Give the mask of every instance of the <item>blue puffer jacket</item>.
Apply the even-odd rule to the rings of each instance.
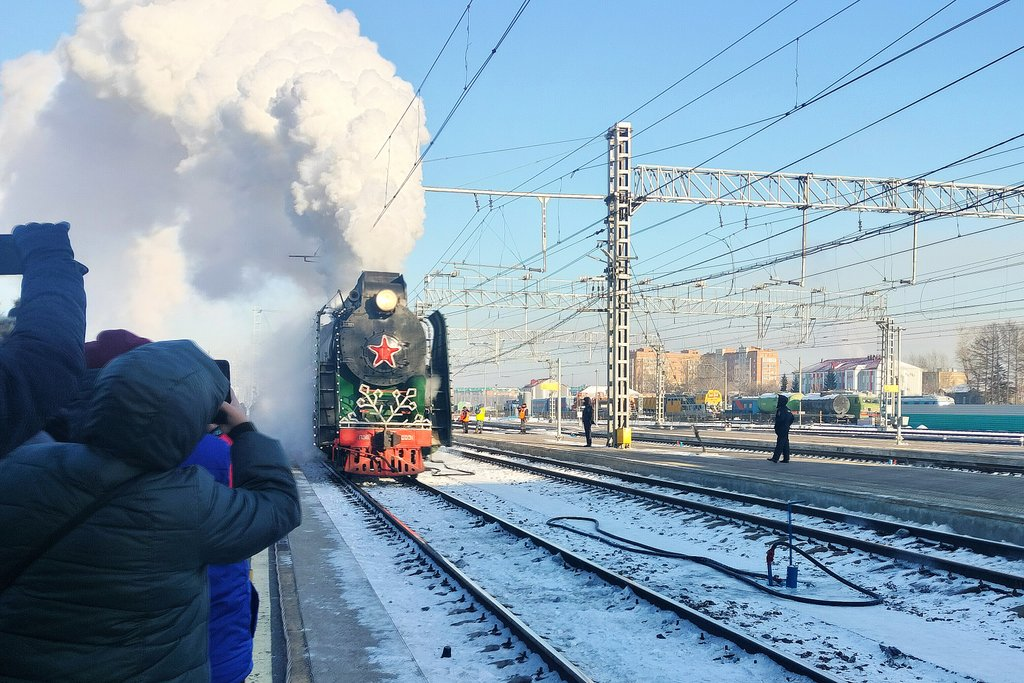
[[[253,611],[255,590],[249,579],[249,560],[223,565],[210,565],[207,572],[210,598],[209,631],[209,656],[212,683],[237,683],[244,680],[252,670],[253,641],[251,627],[256,622]],[[231,464],[230,445],[223,439],[207,434],[182,466],[197,465],[209,471],[218,482],[226,486],[231,485]]]
[[[1,575],[50,533],[105,492],[142,474],[111,500],[32,563],[0,597],[0,681],[208,681],[207,621],[209,609],[206,565],[238,562],[259,552],[299,525],[300,511],[297,491],[280,443],[254,431],[236,427],[232,452],[236,488],[226,488],[200,467],[179,468],[204,435],[227,390],[227,381],[214,362],[190,341],[148,343],[115,359],[100,372],[74,442],[23,446],[0,460],[0,529],[4,530],[4,550],[0,555]]]
[[[68,223],[17,226],[12,234],[24,267],[20,301],[16,314],[16,326],[0,347],[0,458],[41,429],[45,420],[75,394],[78,378],[85,369],[84,351],[86,301],[83,278],[88,269],[75,261],[68,237]]]

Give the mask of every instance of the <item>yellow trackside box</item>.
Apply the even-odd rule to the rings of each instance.
[[[619,446],[628,447],[631,443],[631,434],[632,432],[631,428],[618,428],[616,431],[616,444]]]

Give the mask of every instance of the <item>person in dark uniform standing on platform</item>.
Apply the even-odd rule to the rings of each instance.
[[[592,446],[592,441],[591,430],[594,423],[594,409],[590,398],[585,396],[581,417],[584,429],[587,447]]]
[[[777,406],[774,419],[774,428],[777,438],[773,455],[770,460],[777,463],[781,454],[783,463],[788,463],[790,458],[790,443],[789,438],[790,428],[795,418],[793,414],[789,409],[787,405],[788,397],[780,394],[778,398]]]

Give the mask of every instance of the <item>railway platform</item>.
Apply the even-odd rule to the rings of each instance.
[[[810,505],[892,517],[919,525],[942,525],[957,533],[1024,545],[1024,477],[929,467],[904,466],[883,461],[856,461],[858,449],[883,447],[875,441],[867,444],[792,435],[793,457],[789,464],[769,462],[764,454],[689,445],[635,443],[628,449],[607,448],[595,439],[593,448],[584,448],[582,436],[563,436],[558,440],[553,430],[538,426],[523,434],[489,430],[479,435],[456,434],[456,445],[478,445],[575,462],[784,500],[801,501]],[[942,452],[944,460],[962,458],[966,467],[982,453],[1024,460],[1021,447],[956,443],[931,443],[896,446],[903,455],[916,450],[926,453]],[[813,442],[815,452],[832,450],[839,460],[801,456],[801,445]]]
[[[317,479],[317,462],[306,462],[294,470],[302,507],[302,524],[273,547],[270,571],[274,574],[275,594],[278,604],[274,617],[274,669],[271,677],[258,679],[276,683],[337,683],[353,681],[372,683],[396,680],[396,672],[401,672],[401,680],[413,683],[426,680],[383,605],[383,598],[371,587],[366,570],[331,522],[331,513],[321,502],[310,483],[310,478]]]

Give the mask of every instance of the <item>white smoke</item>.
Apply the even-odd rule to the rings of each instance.
[[[307,439],[312,395],[310,329],[314,313],[338,288],[347,292],[362,269],[399,270],[423,230],[424,201],[418,172],[377,225],[371,228],[383,205],[412,166],[426,137],[418,102],[378,157],[378,152],[414,93],[359,29],[355,16],[316,0],[82,0],[76,31],[50,54],[31,54],[0,65],[0,231],[21,222],[69,220],[76,254],[92,270],[87,277],[89,339],[102,329],[123,327],[153,339],[190,337],[216,356],[232,359],[238,393],[245,399],[245,383],[259,387],[259,397],[276,396],[273,414],[259,413],[290,433],[299,422]],[[289,254],[316,255],[315,259],[289,258]],[[263,310],[257,325],[253,309]]]

